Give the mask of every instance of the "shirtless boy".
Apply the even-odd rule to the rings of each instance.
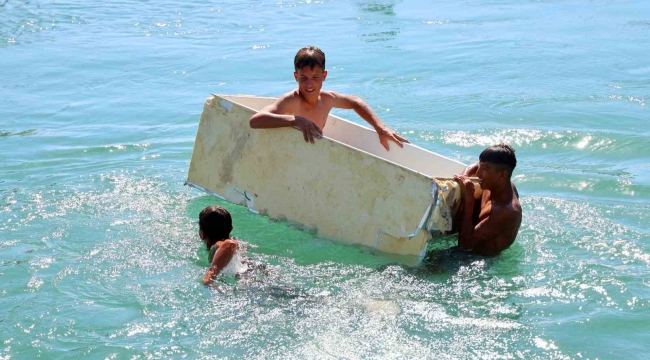
[[[460,215],[460,221],[458,237],[458,245],[463,250],[470,250],[478,255],[492,256],[496,255],[510,246],[514,241],[518,233],[522,218],[522,211],[516,186],[511,181],[511,176],[516,164],[515,150],[507,144],[499,144],[487,148],[480,154],[479,162],[471,165],[466,168],[462,175],[455,176],[456,181],[460,183],[463,188],[463,209]],[[482,192],[480,203],[470,194],[474,194],[474,185],[468,177],[477,176]]]
[[[389,151],[389,141],[395,142],[398,146],[403,147],[402,143],[409,143],[409,141],[399,135],[394,131],[385,126],[379,118],[363,100],[357,97],[341,94],[331,91],[320,91],[327,76],[325,68],[325,55],[318,47],[310,46],[299,50],[294,59],[294,77],[298,84],[298,89],[283,95],[273,104],[263,108],[249,119],[251,128],[259,128],[263,129],[285,127],[295,127],[302,131],[305,142],[314,143],[314,139],[321,138],[328,115],[332,108],[352,109],[373,127],[378,134],[380,143]]]

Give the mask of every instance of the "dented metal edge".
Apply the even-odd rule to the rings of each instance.
[[[434,205],[437,205],[439,189],[437,182],[438,181],[432,180],[432,182],[430,194]]]
[[[427,225],[428,225],[433,215],[434,211],[439,205],[439,197],[438,199],[439,192],[439,188],[437,182],[433,179],[431,186],[430,195],[432,199],[432,202],[427,210],[426,219],[424,217],[422,220],[419,228],[424,230],[431,234],[431,233]],[[428,240],[423,248],[420,253],[417,261],[415,266],[420,266],[425,257],[428,249],[428,243],[433,239],[432,235]]]
[[[183,184],[186,186],[197,189],[206,193],[210,195],[212,195],[222,200],[232,203],[223,196],[206,189],[205,188],[188,181],[187,181]],[[260,212],[256,210],[249,207],[245,207],[249,210],[248,211],[259,216]]]
[[[405,237],[410,238],[417,236],[418,233],[420,229],[424,229],[426,223],[427,223],[431,216],[432,210],[431,204],[429,204],[429,205],[425,211],[422,218],[419,223],[416,229],[410,234]]]
[[[429,224],[431,217],[435,211],[435,210],[439,205],[439,190],[440,190],[436,180],[435,179],[432,181],[431,190],[432,203],[431,212],[429,218],[428,220],[427,218],[427,224]],[[427,226],[426,230],[431,233],[431,229]]]
[[[420,222],[418,226],[418,229],[423,229],[425,225],[428,221],[431,215],[430,216],[431,212],[432,204],[429,204],[425,213]]]
[[[223,196],[218,194],[206,189],[206,188],[200,186],[191,182],[187,181],[183,184],[186,186],[197,189],[206,193],[217,197],[222,200],[227,201],[229,201]]]
[[[426,230],[428,231],[427,225],[430,221],[432,216],[435,209],[438,204],[438,186],[436,181],[434,179],[431,186],[430,194],[432,201],[425,212],[417,228],[414,233],[406,237],[414,237],[419,229]]]
[[[430,195],[432,199],[432,201],[427,208],[424,213],[422,218],[419,223],[416,229],[410,234],[405,236],[407,239],[411,239],[418,235],[419,230],[424,230],[429,232],[427,225],[430,221],[433,214],[434,210],[438,205],[438,194],[439,188],[436,181],[434,180],[431,185]],[[380,235],[384,234],[392,236],[380,228],[377,233],[375,242],[370,253],[374,253],[377,249],[379,243]],[[418,264],[424,257],[426,253],[427,247],[426,245],[420,252],[419,257]],[[426,243],[431,240],[431,237]]]
[[[384,235],[385,233],[383,230],[379,229],[376,236],[375,242],[370,252],[372,254],[374,254],[376,251],[379,243],[380,237],[380,236],[383,232]]]
[[[421,265],[426,255],[428,248],[428,246],[425,246],[421,251],[416,262],[416,266],[417,266]],[[428,240],[427,243],[428,245]],[[431,240],[430,238],[429,240]]]

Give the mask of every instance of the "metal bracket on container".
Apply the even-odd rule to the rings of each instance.
[[[222,200],[227,201],[227,199],[223,196],[206,189],[200,186],[188,181],[187,181],[183,184],[186,186],[197,189],[204,192],[214,196],[217,197]]]

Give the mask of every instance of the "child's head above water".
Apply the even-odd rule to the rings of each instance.
[[[217,242],[231,238],[230,237],[230,233],[233,229],[231,215],[227,210],[220,206],[208,206],[199,213],[199,237],[205,242],[208,249]]]
[[[314,46],[310,46],[302,48],[298,51],[294,59],[294,67],[295,69],[294,76],[297,81],[300,95],[306,99],[310,99],[317,100],[324,81],[327,76],[327,71],[325,71],[325,55],[322,50]]]

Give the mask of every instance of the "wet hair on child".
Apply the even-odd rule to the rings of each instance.
[[[232,219],[230,213],[224,208],[220,206],[208,206],[199,213],[199,229],[203,232],[204,236],[207,236],[213,244],[219,241],[227,239],[230,237],[230,233],[232,229]],[[209,249],[212,244],[208,244],[208,249]]]

